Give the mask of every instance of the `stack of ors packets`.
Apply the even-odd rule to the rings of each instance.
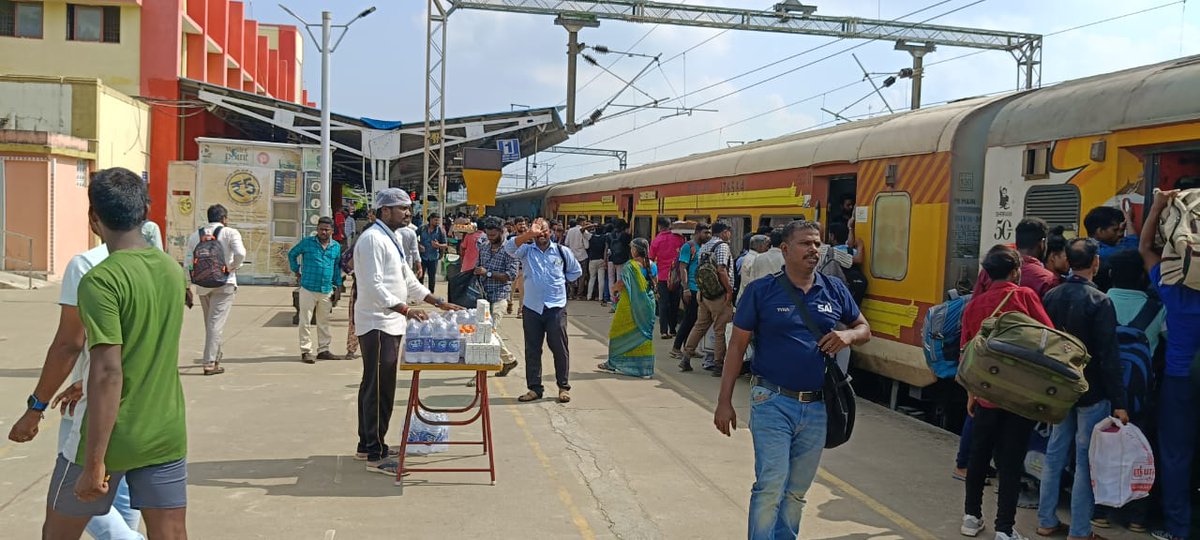
[[[491,316],[490,303],[484,299],[477,300],[476,311],[475,332],[469,335],[464,359],[466,364],[499,365],[501,361],[500,356],[500,345],[494,334],[493,320]]]

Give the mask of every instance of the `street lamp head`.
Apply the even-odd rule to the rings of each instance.
[[[286,6],[281,3],[280,2],[279,7],[294,18],[296,19],[306,26],[309,24],[302,18],[295,13]]]
[[[362,18],[367,16],[376,11],[376,7],[372,6],[360,13],[356,18]]]

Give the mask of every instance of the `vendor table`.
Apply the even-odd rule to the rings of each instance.
[[[401,478],[406,472],[488,472],[493,486],[496,481],[493,441],[491,426],[487,373],[501,370],[501,365],[481,364],[412,364],[402,363],[399,368],[403,371],[412,371],[412,377],[401,440],[397,471],[396,484],[402,485]],[[436,408],[425,405],[420,399],[420,374],[426,371],[474,371],[476,379],[474,398],[469,404],[461,408]],[[411,444],[481,445],[488,458],[488,468],[433,468],[429,467],[415,468],[405,466],[407,447]],[[482,441],[408,442],[412,420],[414,414],[423,422],[432,426],[463,426],[478,422],[482,424]],[[434,421],[420,414],[422,410],[434,413],[459,414],[468,412],[477,409],[471,418],[462,420]]]

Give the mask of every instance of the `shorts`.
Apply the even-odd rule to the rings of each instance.
[[[131,507],[135,509],[170,509],[186,507],[187,468],[186,459],[119,472],[110,472],[108,493],[96,500],[87,503],[78,499],[74,491],[76,483],[83,471],[83,467],[68,460],[60,453],[50,483],[47,504],[52,510],[65,515],[79,517],[104,515],[108,513],[116,496],[117,487],[123,476],[129,485]]]

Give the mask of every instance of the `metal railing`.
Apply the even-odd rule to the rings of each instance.
[[[13,262],[20,263],[25,269],[26,276],[28,280],[28,289],[33,290],[34,246],[34,238],[23,234],[5,230],[0,230],[3,237],[3,251],[0,255],[0,270],[14,271],[11,267]],[[9,239],[16,239],[18,242],[13,242]]]

